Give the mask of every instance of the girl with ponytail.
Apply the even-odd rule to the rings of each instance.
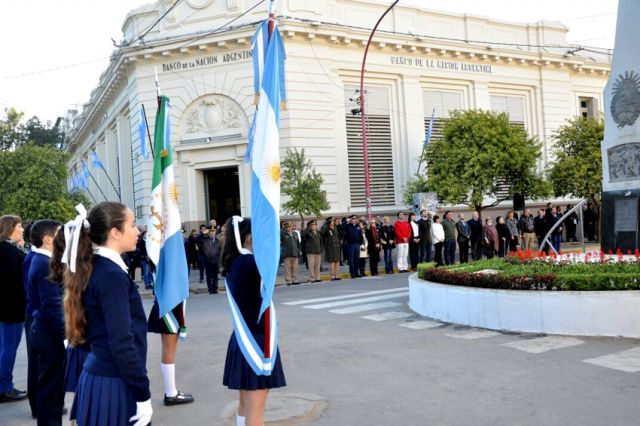
[[[103,202],[92,208],[88,215],[82,204],[75,207],[80,213],[75,220],[65,225],[65,247],[61,262],[68,264],[64,273],[65,293],[64,302],[67,336],[70,344],[76,346],[88,343],[91,349],[78,380],[72,411],[76,416],[78,425],[105,426],[144,426],[150,423],[152,414],[149,384],[146,367],[146,318],[136,285],[130,278],[121,255],[125,252],[134,250],[139,232],[136,226],[133,213],[124,204],[113,202]]]
[[[264,315],[258,322],[258,317],[262,299],[260,291],[261,279],[252,251],[251,224],[249,220],[235,216],[226,221],[225,228],[224,244],[222,252],[222,274],[225,278],[226,289],[238,308],[250,333],[264,351],[265,323]],[[238,343],[235,330],[229,341],[223,378],[223,384],[230,389],[239,390],[239,405],[236,424],[240,426],[263,426],[264,409],[269,389],[287,386],[281,363],[279,352],[276,353],[275,363],[270,375],[257,375],[247,361]]]

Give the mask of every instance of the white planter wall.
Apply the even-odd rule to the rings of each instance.
[[[415,273],[409,277],[410,308],[421,315],[447,322],[490,329],[535,333],[593,336],[616,336],[640,338],[640,291],[559,292],[539,291],[518,291],[483,289],[440,284],[422,280]]]

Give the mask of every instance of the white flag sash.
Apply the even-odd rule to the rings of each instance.
[[[225,285],[230,307],[233,325],[237,343],[247,362],[257,376],[269,376],[273,370],[277,354],[277,323],[275,305],[271,302],[269,313],[270,317],[270,334],[271,358],[265,358],[263,349],[259,346],[248,327],[234,299],[230,287],[225,279]]]

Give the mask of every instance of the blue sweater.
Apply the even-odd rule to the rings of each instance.
[[[146,366],[147,340],[147,323],[140,296],[134,283],[120,267],[109,259],[94,255],[93,271],[89,280],[88,286],[83,295],[83,302],[87,322],[86,337],[92,349],[84,365],[88,372],[98,375],[113,377],[121,377],[128,385],[136,402],[141,402],[150,399],[150,392]]]
[[[29,318],[33,316],[33,309],[30,305],[28,290],[28,274],[32,259],[36,253],[30,250],[24,259],[22,268],[23,272],[23,283],[26,296],[27,294],[26,313],[26,318]]]
[[[62,303],[63,291],[62,284],[53,282],[48,279],[50,272],[49,268],[50,258],[43,254],[35,253],[32,257],[28,275],[28,305],[32,310],[34,319],[40,324],[46,324],[51,330],[60,340],[64,340],[65,332],[64,314]]]

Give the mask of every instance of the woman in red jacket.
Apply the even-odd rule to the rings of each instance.
[[[411,228],[409,223],[405,219],[404,212],[398,212],[398,219],[394,226],[397,242],[397,263],[399,272],[408,272],[408,261],[409,241],[411,237]]]

